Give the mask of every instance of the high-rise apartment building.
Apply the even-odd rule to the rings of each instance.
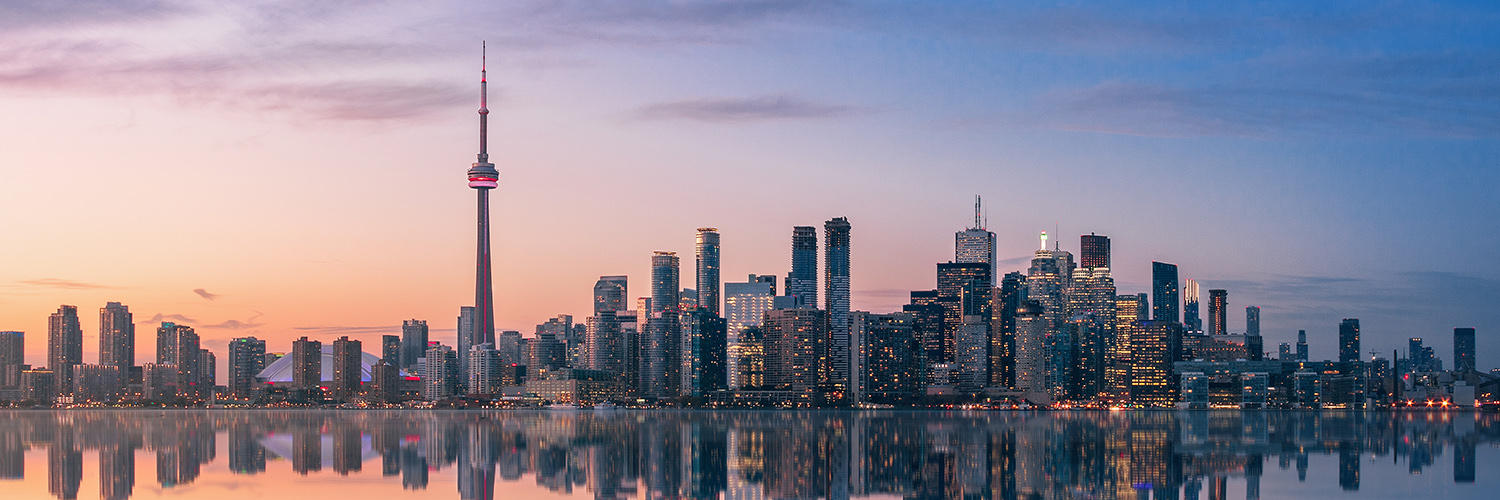
[[[811,400],[813,396],[827,380],[828,365],[827,344],[827,311],[810,308],[791,309],[774,309],[767,312],[762,328],[765,346],[765,385],[771,389],[791,391],[798,397]]]
[[[402,330],[402,357],[400,366],[414,372],[419,358],[424,357],[428,344],[428,326],[426,320],[411,319],[403,321]]]
[[[1184,300],[1183,312],[1184,316],[1183,324],[1185,332],[1198,333],[1203,333],[1203,326],[1200,314],[1200,286],[1194,279],[1186,279],[1183,284],[1183,288],[1182,292]]]
[[[1476,357],[1475,332],[1475,328],[1455,328],[1453,344],[1454,348],[1454,369],[1458,371],[1472,371],[1477,370]]]
[[[333,342],[333,370],[332,391],[335,398],[342,400],[346,400],[362,393],[362,343],[358,340],[351,340],[347,336],[343,336]]]
[[[100,311],[99,342],[99,365],[118,367],[120,373],[127,377],[134,364],[135,331],[133,321],[133,316],[128,307],[118,302],[109,302]]]
[[[825,309],[828,314],[828,331],[830,338],[827,348],[830,359],[828,376],[831,384],[846,391],[854,373],[852,365],[849,322],[850,302],[850,234],[851,226],[846,217],[836,217],[825,222],[825,273],[824,277],[825,299]],[[987,288],[983,299],[987,302],[989,298]]]
[[[1174,379],[1172,366],[1177,348],[1174,344],[1180,339],[1181,325],[1173,321],[1152,321],[1139,321],[1131,327],[1131,403],[1140,405],[1161,407],[1170,406],[1176,403],[1176,383]]]
[[[312,389],[320,387],[322,381],[322,345],[320,341],[309,340],[305,335],[292,343],[292,381],[294,386],[300,389]]]
[[[1247,320],[1246,321],[1246,331],[1244,336],[1247,359],[1251,361],[1261,361],[1264,357],[1264,352],[1263,339],[1260,332],[1260,308],[1257,306],[1248,306],[1246,309]]]
[[[679,394],[683,396],[701,397],[727,388],[726,347],[726,325],[724,319],[713,313],[700,309],[684,313],[681,317],[681,345]]]
[[[775,294],[774,283],[756,280],[757,276],[751,275],[746,283],[724,283],[724,318],[726,322],[728,387],[732,389],[738,389],[749,384],[748,379],[752,366],[746,361],[749,356],[764,356],[763,345],[759,345],[744,338],[743,333],[746,329],[759,327],[763,321],[765,312],[772,309]]]
[[[1209,289],[1209,308],[1208,315],[1209,317],[1208,334],[1213,335],[1225,335],[1228,333],[1227,326],[1227,310],[1228,305],[1227,290],[1221,289]]]
[[[1043,311],[1044,307],[1037,301],[1027,300],[1018,308],[1016,316],[1015,353],[1015,389],[1026,393],[1041,394],[1046,393],[1046,345],[1047,321]]]
[[[157,330],[157,353],[156,360],[158,365],[174,367],[176,374],[168,383],[175,388],[176,395],[191,399],[201,398],[211,386],[203,387],[200,339],[192,327],[163,321]]]
[[[484,336],[477,334],[477,309],[472,306],[461,306],[456,325],[456,341],[457,347],[459,372],[466,374],[468,370],[468,358],[466,354],[471,346],[486,343],[493,343],[493,339],[475,338]]]
[[[716,315],[720,314],[720,235],[715,227],[698,228],[696,239],[696,255],[697,259],[696,280],[699,307]]]
[[[1278,361],[1290,361],[1294,360],[1293,348],[1291,343],[1283,342],[1278,345]]]
[[[587,320],[585,335],[585,366],[591,369],[607,371],[618,374],[623,374],[627,352],[634,350],[634,346],[626,344],[627,339],[624,334],[621,321],[622,315],[628,308],[628,278],[624,276],[601,276],[596,282],[593,291],[593,316]]]
[[[1180,287],[1178,277],[1178,269],[1176,265],[1162,262],[1152,262],[1152,269],[1153,288],[1152,293],[1152,320],[1176,323],[1181,321],[1178,309],[1180,303],[1179,294]]]
[[[402,366],[401,362],[402,356],[402,341],[400,336],[396,335],[382,335],[381,350],[381,362],[396,367]]]
[[[72,366],[82,363],[82,332],[76,306],[63,305],[49,317],[48,328],[48,367],[53,371],[57,395],[68,395],[73,385],[72,376],[73,371]]]
[[[19,386],[22,367],[25,363],[24,356],[24,333],[19,331],[0,331],[0,388],[13,388]]]
[[[924,369],[921,343],[914,329],[912,316],[907,313],[875,314],[854,311],[851,315],[851,328],[858,334],[862,348],[857,351],[861,354],[859,383],[853,385],[861,402],[894,403],[902,402],[922,393],[921,376]]]
[[[1246,309],[1246,329],[1245,334],[1248,336],[1261,336],[1260,324],[1261,314],[1260,307],[1256,306],[1248,306]]]
[[[641,396],[663,398],[676,396],[680,378],[680,333],[678,303],[680,298],[679,269],[679,259],[674,252],[653,252],[652,264],[651,298],[641,338],[641,354],[639,376]]]
[[[797,226],[793,228],[792,241],[792,268],[785,282],[786,295],[797,298],[798,305],[802,307],[818,307],[817,278],[818,261],[817,252],[817,231],[815,227],[807,226]]]
[[[1356,318],[1346,318],[1341,321],[1339,328],[1339,341],[1340,345],[1339,356],[1339,362],[1355,362],[1360,361],[1360,331],[1359,320]]]
[[[993,289],[994,295],[989,360],[990,387],[1009,388],[1015,386],[1015,350],[1016,316],[1019,307],[1026,299],[1025,276],[1017,272],[1012,272],[1004,275],[999,286]]]
[[[426,362],[424,366],[422,397],[428,401],[436,401],[448,398],[457,394],[458,379],[456,355],[451,346],[445,346],[433,341],[425,353]]]
[[[228,380],[226,385],[230,396],[242,400],[252,398],[255,387],[255,376],[265,368],[264,364],[266,349],[265,341],[253,337],[233,338],[227,346],[228,354]]]

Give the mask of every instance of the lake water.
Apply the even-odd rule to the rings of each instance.
[[[257,410],[80,411],[0,411],[0,498],[404,499],[677,498],[775,499],[856,498],[986,499],[1223,499],[1399,498],[1500,499],[1500,415],[1467,413],[1219,412],[998,412],[546,411],[295,411]]]

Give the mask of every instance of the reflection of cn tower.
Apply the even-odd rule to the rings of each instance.
[[[485,64],[482,64],[481,78],[481,101],[478,113],[480,118],[479,149],[477,160],[467,172],[470,188],[478,190],[478,230],[475,303],[475,323],[473,333],[474,337],[480,339],[493,338],[494,326],[493,291],[490,253],[488,192],[497,186],[498,173],[493,164],[488,162],[487,145],[487,81]],[[476,341],[468,345],[477,345],[483,341]]]

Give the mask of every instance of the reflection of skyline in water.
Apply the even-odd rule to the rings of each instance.
[[[551,492],[600,499],[649,498],[723,498],[730,500],[884,497],[935,499],[1260,499],[1266,468],[1289,472],[1278,488],[1311,491],[1325,485],[1356,493],[1373,478],[1390,483],[1434,469],[1451,471],[1451,484],[1476,483],[1476,447],[1500,447],[1500,415],[1471,413],[1147,412],[1008,413],[950,414],[911,412],[530,412],[247,411],[19,411],[0,416],[0,481],[26,481],[26,452],[45,452],[47,491],[57,499],[78,498],[83,487],[85,451],[97,452],[99,498],[130,499],[137,480],[136,452],[155,456],[155,486],[167,490],[199,481],[217,459],[219,438],[226,440],[228,480],[252,482],[271,467],[303,475],[378,475],[388,482],[367,487],[452,490],[461,499],[494,499],[524,481]],[[432,474],[445,472],[457,483],[433,483]],[[35,482],[44,471],[31,471]]]

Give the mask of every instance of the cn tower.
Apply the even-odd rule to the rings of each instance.
[[[478,223],[474,330],[470,345],[477,345],[493,338],[495,321],[490,248],[489,211],[488,194],[490,190],[497,187],[498,173],[493,164],[489,162],[487,151],[487,80],[484,49],[482,44],[481,99],[479,110],[479,150],[476,161],[467,172],[469,187],[478,191]],[[459,355],[466,356],[466,352]]]

